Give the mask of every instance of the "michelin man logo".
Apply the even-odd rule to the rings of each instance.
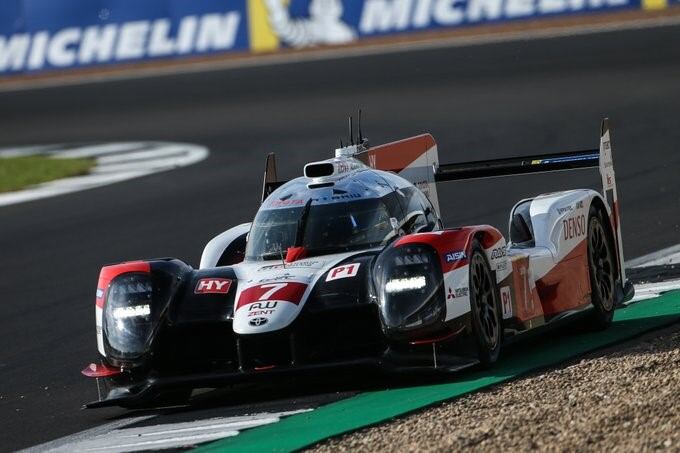
[[[343,5],[341,0],[311,0],[309,8],[309,18],[299,19],[291,18],[288,7],[283,3],[287,0],[265,0],[265,4],[269,17],[269,21],[272,29],[282,42],[293,47],[305,47],[317,45],[324,45],[343,44],[354,41],[356,37],[356,33],[352,28],[342,21]]]

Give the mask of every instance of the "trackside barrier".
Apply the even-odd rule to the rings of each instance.
[[[605,11],[628,9],[662,9],[680,0],[143,0],[1,0],[0,5],[0,77],[45,71],[205,56],[218,54],[274,52],[283,48],[349,44],[380,36],[407,35],[425,31],[471,27],[479,25],[566,15],[590,14]]]

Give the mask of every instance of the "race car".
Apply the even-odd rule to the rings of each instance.
[[[372,148],[361,135],[335,151],[334,158],[306,164],[302,176],[289,181],[278,181],[274,155],[267,157],[262,203],[252,223],[235,226],[211,240],[204,249],[198,270],[172,257],[107,265],[100,272],[96,295],[96,332],[100,362],[89,365],[82,373],[106,382],[108,393],[86,407],[120,406],[129,407],[183,403],[194,389],[272,380],[280,376],[337,369],[370,368],[389,372],[451,372],[475,365],[490,366],[497,360],[504,344],[535,330],[553,327],[567,319],[602,330],[612,322],[614,307],[633,297],[633,287],[626,278],[609,126],[606,119],[601,125],[600,149],[457,164],[439,164],[437,143],[429,133]],[[516,203],[510,211],[508,240],[496,227],[480,225],[443,228],[436,184],[450,181],[594,167],[600,170],[604,190],[578,189],[539,195]]]

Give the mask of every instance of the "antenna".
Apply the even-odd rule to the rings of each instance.
[[[360,107],[358,110],[358,144],[362,144],[363,142],[363,137],[361,125],[362,113],[362,111]]]
[[[354,143],[353,128],[353,118],[350,114],[349,119],[349,130],[350,144],[352,145],[356,144]]]

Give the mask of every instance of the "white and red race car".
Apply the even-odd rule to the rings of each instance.
[[[267,159],[262,204],[253,222],[232,228],[208,242],[197,270],[177,259],[146,260],[107,266],[101,270],[96,297],[97,343],[101,361],[82,370],[86,376],[107,379],[109,394],[87,407],[115,406],[134,407],[186,400],[194,388],[270,379],[276,375],[353,367],[377,367],[383,370],[418,370],[451,371],[477,364],[490,365],[498,359],[503,343],[539,328],[551,327],[568,317],[601,329],[610,325],[615,306],[632,297],[633,289],[625,274],[609,126],[606,120],[602,124],[599,150],[593,150],[458,164],[439,164],[436,141],[427,134],[371,148],[360,135],[356,143],[336,150],[334,158],[305,165],[303,176],[287,182],[277,181],[274,155]],[[485,224],[443,229],[436,187],[439,182],[572,169],[598,167],[602,177],[603,193],[583,188],[547,194],[519,201],[510,211],[508,241],[497,228]]]

